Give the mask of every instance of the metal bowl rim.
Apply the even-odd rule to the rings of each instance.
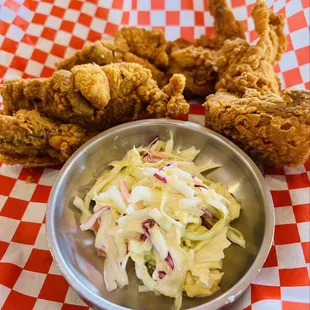
[[[256,165],[248,155],[232,142],[225,137],[218,133],[195,123],[183,121],[163,119],[151,119],[149,120],[141,120],[123,124],[109,129],[92,138],[76,151],[63,166],[55,181],[47,204],[46,219],[46,229],[48,246],[58,269],[71,286],[79,295],[99,308],[109,309],[129,310],[130,308],[124,307],[113,303],[94,293],[84,285],[80,281],[67,266],[58,244],[56,242],[56,233],[54,229],[53,212],[55,212],[56,198],[57,191],[61,184],[64,177],[76,160],[84,151],[108,136],[117,132],[133,126],[140,127],[154,125],[172,125],[189,128],[203,133],[208,136],[212,136],[221,141],[229,148],[231,148],[238,153],[245,162],[256,178],[264,203],[265,222],[264,235],[261,246],[254,261],[243,277],[228,290],[216,298],[204,304],[188,309],[189,310],[203,310],[207,305],[211,309],[217,309],[234,301],[235,297],[245,290],[263,266],[272,245],[274,233],[275,218],[272,201],[269,192],[264,184],[264,178]]]

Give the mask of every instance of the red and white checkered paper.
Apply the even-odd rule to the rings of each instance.
[[[83,1],[55,0],[31,1],[15,0],[0,0],[0,78],[5,79],[16,77],[46,77],[51,75],[57,62],[62,58],[70,55],[85,44],[114,34],[121,25],[128,25],[149,28],[159,28],[164,31],[168,40],[180,37],[191,39],[202,34],[213,35],[212,20],[205,0],[89,0]],[[8,166],[0,163],[0,309],[20,309],[88,309],[87,305],[77,296],[60,274],[48,250],[45,232],[45,210],[51,187],[59,171],[51,168],[27,169],[22,166]],[[310,212],[310,160],[305,164],[293,169],[289,168],[277,169],[264,167],[265,181],[272,194],[276,217],[276,223],[274,243],[264,267],[243,296],[232,309],[273,310],[282,309],[309,310],[309,283],[310,249],[309,234]],[[310,89],[309,74],[310,53],[309,44],[309,0],[269,0],[272,9],[285,15],[287,23],[285,29],[288,40],[288,48],[276,70],[280,77],[284,87],[292,87],[300,89]],[[237,19],[244,20],[247,37],[252,43],[257,37],[252,20],[249,16],[256,0],[228,0]],[[204,109],[199,105],[192,105],[190,113],[183,119],[204,124]],[[23,182],[30,176],[35,183]]]

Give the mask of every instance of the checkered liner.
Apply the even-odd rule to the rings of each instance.
[[[52,74],[56,62],[80,48],[86,43],[108,36],[112,36],[120,25],[133,25],[148,28],[160,28],[165,32],[167,39],[171,40],[181,36],[187,39],[191,39],[205,33],[213,35],[212,18],[203,0],[101,0],[76,1],[62,0],[26,1],[0,0],[0,78],[7,79],[15,77],[46,77]],[[58,173],[58,169],[45,168],[29,170],[21,166],[10,167],[0,163],[0,309],[88,309],[87,305],[77,296],[60,274],[48,250],[45,233],[45,213],[47,200],[53,183]],[[274,243],[264,267],[243,296],[232,309],[308,309],[310,252],[309,234],[310,208],[310,160],[306,164],[293,169],[287,168],[281,169],[263,168],[267,185],[271,192],[275,208],[276,220]],[[273,10],[284,14],[287,21],[286,32],[289,44],[281,62],[276,68],[284,87],[310,88],[309,77],[310,52],[309,47],[309,0],[268,0]],[[231,6],[237,18],[244,21],[247,37],[251,42],[257,38],[250,14],[255,0],[231,0]],[[204,124],[204,109],[199,105],[191,105],[191,112],[182,119]],[[31,177],[33,183],[23,182]]]

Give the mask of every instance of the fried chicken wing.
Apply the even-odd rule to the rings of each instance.
[[[19,110],[14,116],[0,115],[0,161],[6,164],[22,164],[28,167],[56,165],[64,163],[72,154],[76,150],[86,141],[96,134],[96,132],[87,132],[78,125],[68,124],[62,124],[43,117],[36,111]]]
[[[101,67],[94,64],[87,64],[73,67],[70,71],[64,70],[56,71],[51,78],[45,79],[40,78],[34,79],[15,79],[5,82],[1,93],[3,98],[4,113],[10,115],[20,109],[36,109],[41,114],[61,121],[79,124],[86,129],[95,130],[102,130],[121,123],[135,119],[140,115],[158,117],[172,117],[188,112],[189,106],[182,94],[185,84],[185,78],[181,75],[174,75],[171,79],[170,83],[161,90],[151,76],[151,72],[138,64],[130,63],[116,63]]]
[[[261,38],[254,47],[241,39],[227,40],[217,55],[217,62],[219,74],[219,81],[216,85],[217,93],[208,96],[204,105],[206,109],[206,121],[211,128],[225,135],[240,145],[243,149],[264,162],[277,167],[286,166],[294,166],[304,163],[310,152],[310,91],[286,91],[281,95],[279,80],[272,67],[280,60],[286,46],[283,17],[270,12],[266,3],[262,0],[258,0],[252,14],[256,30]]]
[[[195,41],[195,45],[198,46],[205,47],[203,48],[219,49],[223,46],[224,42],[228,39],[232,40],[238,38],[245,39],[245,35],[243,25],[240,21],[236,21],[234,16],[231,10],[228,6],[226,0],[209,0],[208,4],[210,12],[214,19],[214,28],[215,36],[214,38],[210,38],[205,35],[203,35]]]

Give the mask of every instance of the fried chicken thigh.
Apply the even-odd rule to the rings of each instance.
[[[87,132],[78,125],[70,124],[62,124],[43,117],[36,111],[20,110],[13,116],[0,115],[0,161],[6,164],[22,164],[28,167],[56,165],[63,163],[71,156],[73,152],[89,139],[97,133],[95,132]]]
[[[151,77],[151,72],[138,64],[130,63],[117,63],[101,67],[94,64],[87,64],[73,67],[70,71],[64,70],[56,71],[51,78],[23,79],[14,79],[5,82],[1,93],[3,98],[4,114],[11,115],[21,109],[31,110],[36,109],[40,114],[63,122],[79,124],[84,128],[91,130],[100,130],[141,117],[174,117],[188,112],[189,106],[182,94],[185,84],[185,78],[181,75],[174,75],[163,89],[159,89],[156,82]]]
[[[216,85],[217,93],[208,96],[204,105],[206,109],[206,120],[208,125],[215,130],[229,137],[249,153],[267,163],[276,167],[293,166],[304,163],[310,152],[310,93],[306,91],[286,91],[282,94],[278,77],[273,70],[273,66],[279,61],[286,47],[286,41],[284,33],[284,22],[283,17],[268,10],[267,4],[262,0],[258,0],[252,13],[257,33],[261,36],[258,42],[254,47],[242,39],[230,40],[225,41],[224,45],[217,55],[217,63],[219,74],[219,80]]]

